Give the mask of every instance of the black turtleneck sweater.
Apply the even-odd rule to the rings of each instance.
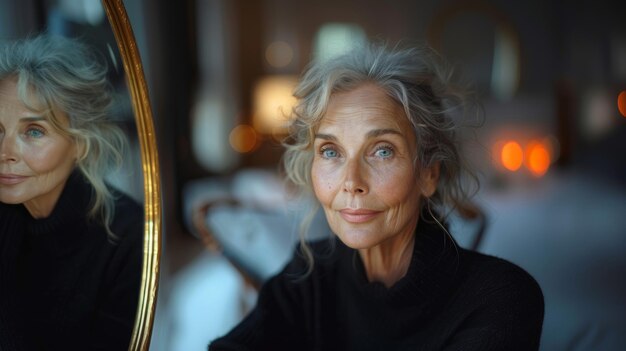
[[[390,288],[376,282],[369,282],[357,251],[349,248],[337,240],[334,249],[328,241],[312,243],[316,263],[311,274],[302,279],[307,266],[299,252],[282,272],[268,281],[261,289],[255,309],[232,332],[210,344],[209,350],[461,350],[538,350],[544,311],[542,291],[533,278],[522,269],[505,260],[462,249],[437,226],[421,220],[416,231],[414,250],[407,274]]]
[[[116,192],[115,217],[110,228],[117,238],[113,241],[100,223],[86,219],[92,196],[92,188],[77,171],[69,178],[55,207],[49,217],[42,219],[33,219],[23,205],[9,205],[0,203],[0,311],[0,350],[128,350],[137,307],[141,277],[143,243],[143,210],[138,204],[125,195]]]

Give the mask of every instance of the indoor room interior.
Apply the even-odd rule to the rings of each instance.
[[[427,44],[438,51],[472,87],[480,103],[481,117],[469,123],[475,126],[464,137],[463,151],[481,182],[473,202],[477,210],[472,216],[450,215],[450,232],[461,246],[509,260],[527,270],[542,287],[546,306],[540,350],[616,350],[626,348],[626,47],[624,4],[618,1],[401,0],[384,1],[368,0],[124,0],[145,74],[155,130],[161,190],[162,222],[158,296],[149,350],[205,350],[208,344],[234,327],[254,306],[260,284],[283,268],[298,241],[298,227],[314,200],[296,196],[282,177],[280,164],[294,100],[292,90],[309,61],[331,58],[368,41],[407,44]],[[116,109],[131,146],[120,173],[110,176],[110,182],[140,202],[144,199],[139,141],[120,59],[111,45],[115,40],[99,0],[0,0],[0,39],[9,40],[44,30],[80,37],[102,50],[112,68],[110,79],[121,94]],[[321,213],[315,214],[311,238],[332,235]]]

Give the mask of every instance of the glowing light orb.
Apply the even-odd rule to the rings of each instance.
[[[623,117],[626,117],[626,90],[621,92],[620,93],[618,96],[618,101],[617,99],[618,105],[618,109],[620,113]]]
[[[534,176],[539,177],[543,176],[548,170],[550,166],[551,162],[551,158],[549,150],[547,146],[540,142],[536,141],[531,141],[528,145],[526,149],[526,160],[525,165]]]
[[[523,151],[521,147],[517,142],[513,141],[509,141],[502,147],[501,154],[500,158],[503,166],[507,169],[511,171],[516,171],[522,166],[523,160]]]
[[[232,148],[236,151],[240,153],[245,153],[253,151],[257,147],[258,143],[258,138],[257,133],[254,128],[248,125],[242,124],[235,127],[231,132],[229,136],[229,142]]]

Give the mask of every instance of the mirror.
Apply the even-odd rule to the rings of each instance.
[[[144,181],[145,227],[142,281],[137,315],[129,350],[148,350],[156,304],[158,281],[161,240],[161,198],[158,157],[154,128],[147,87],[138,50],[126,11],[121,0],[103,0],[103,4],[114,32],[123,61],[139,136]]]
[[[128,16],[121,0],[0,2],[0,37],[2,44],[23,37],[31,38],[44,31],[55,36],[61,35],[76,38],[87,46],[87,51],[67,51],[82,54],[88,59],[71,60],[68,54],[56,62],[89,63],[92,58],[105,64],[108,70],[104,75],[113,87],[111,107],[100,110],[111,117],[114,123],[94,124],[93,131],[114,124],[128,137],[129,152],[123,152],[121,170],[105,178],[106,182],[129,196],[114,192],[109,202],[117,211],[108,218],[106,206],[98,207],[93,195],[99,196],[101,191],[85,171],[81,161],[94,155],[107,142],[118,145],[102,133],[105,143],[96,144],[86,132],[91,121],[79,125],[75,106],[68,103],[85,102],[78,97],[83,92],[77,89],[58,99],[60,87],[70,86],[68,75],[54,75],[61,83],[49,86],[51,93],[45,96],[40,82],[24,78],[27,88],[22,96],[16,93],[20,80],[12,80],[18,75],[8,67],[1,79],[0,128],[2,163],[0,185],[0,249],[8,248],[16,253],[15,260],[3,260],[1,265],[4,287],[0,294],[4,302],[0,307],[0,349],[4,349],[7,334],[16,331],[20,341],[30,342],[27,331],[41,329],[50,334],[62,329],[78,344],[84,346],[87,333],[75,332],[85,325],[85,330],[100,332],[98,341],[102,343],[120,326],[107,324],[120,316],[116,310],[126,306],[123,325],[125,345],[131,350],[148,350],[155,307],[159,266],[161,219],[159,170],[154,129],[146,85],[141,62]],[[32,140],[54,136],[68,147],[69,152],[59,153],[67,171],[54,189],[61,189],[47,202],[49,210],[42,213],[32,210],[34,203],[43,197],[22,197],[15,191],[24,177],[28,182],[40,176],[35,167],[15,166],[25,154],[20,139],[28,135]],[[65,255],[50,263],[38,254],[46,247],[32,238],[31,223],[49,223],[59,217],[60,212],[69,220],[52,232],[98,233],[90,238],[66,242],[73,252],[60,245]],[[76,204],[75,193],[85,194],[85,205],[73,217],[65,213],[62,204]],[[59,52],[54,40],[41,37],[40,44],[36,57],[45,56],[40,47],[53,47]],[[82,18],[93,25],[75,21],[69,8],[76,9],[82,7]],[[73,270],[77,272],[69,283],[58,278]],[[121,202],[132,204],[131,198],[144,204],[142,209],[137,205],[120,206]],[[29,221],[14,227],[10,227],[13,218]],[[123,296],[137,296],[138,303],[127,303]],[[95,281],[87,294],[84,280]],[[15,283],[15,289],[4,281],[7,271],[11,283]],[[13,246],[4,245],[13,237],[18,238]],[[90,218],[88,212],[89,208],[100,209]],[[120,258],[124,244],[130,253]],[[94,275],[92,267],[106,267]],[[23,270],[39,274],[22,276]],[[131,231],[137,240],[126,240]],[[40,149],[30,155],[41,155],[46,153]],[[71,63],[64,72],[74,73]],[[43,132],[34,128],[34,124],[45,127]],[[109,305],[102,302],[101,296],[107,296]],[[110,292],[125,289],[125,295]],[[80,253],[82,261],[75,260],[76,252]],[[30,184],[22,189],[38,189]],[[32,174],[17,174],[30,169]],[[111,272],[117,263],[120,271]],[[12,301],[18,301],[16,307],[9,306]],[[89,242],[89,251],[81,244]],[[103,173],[93,172],[101,179]],[[126,208],[138,210],[126,213]],[[86,107],[86,115],[93,111]],[[39,261],[29,261],[30,256]]]

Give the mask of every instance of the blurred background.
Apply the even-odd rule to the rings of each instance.
[[[460,245],[508,259],[529,271],[544,289],[546,307],[541,350],[626,350],[626,27],[624,2],[604,0],[587,1],[425,0],[315,0],[125,0],[141,53],[154,112],[163,184],[164,240],[159,297],[151,350],[202,350],[214,338],[229,331],[254,304],[257,286],[283,266],[295,244],[297,227],[311,201],[294,198],[280,179],[281,142],[292,103],[291,89],[310,59],[330,57],[368,40],[427,44],[436,48],[472,83],[481,100],[485,119],[482,126],[465,136],[464,152],[482,182],[475,201],[485,214],[473,220],[451,218],[451,229]],[[24,11],[49,26],[40,12],[49,1],[26,1],[32,8],[3,0],[0,22],[20,33],[25,32]],[[210,251],[200,238],[209,232],[221,243],[221,254]],[[320,215],[314,218],[313,236],[329,235]],[[69,0],[59,2],[82,3],[86,1]]]

